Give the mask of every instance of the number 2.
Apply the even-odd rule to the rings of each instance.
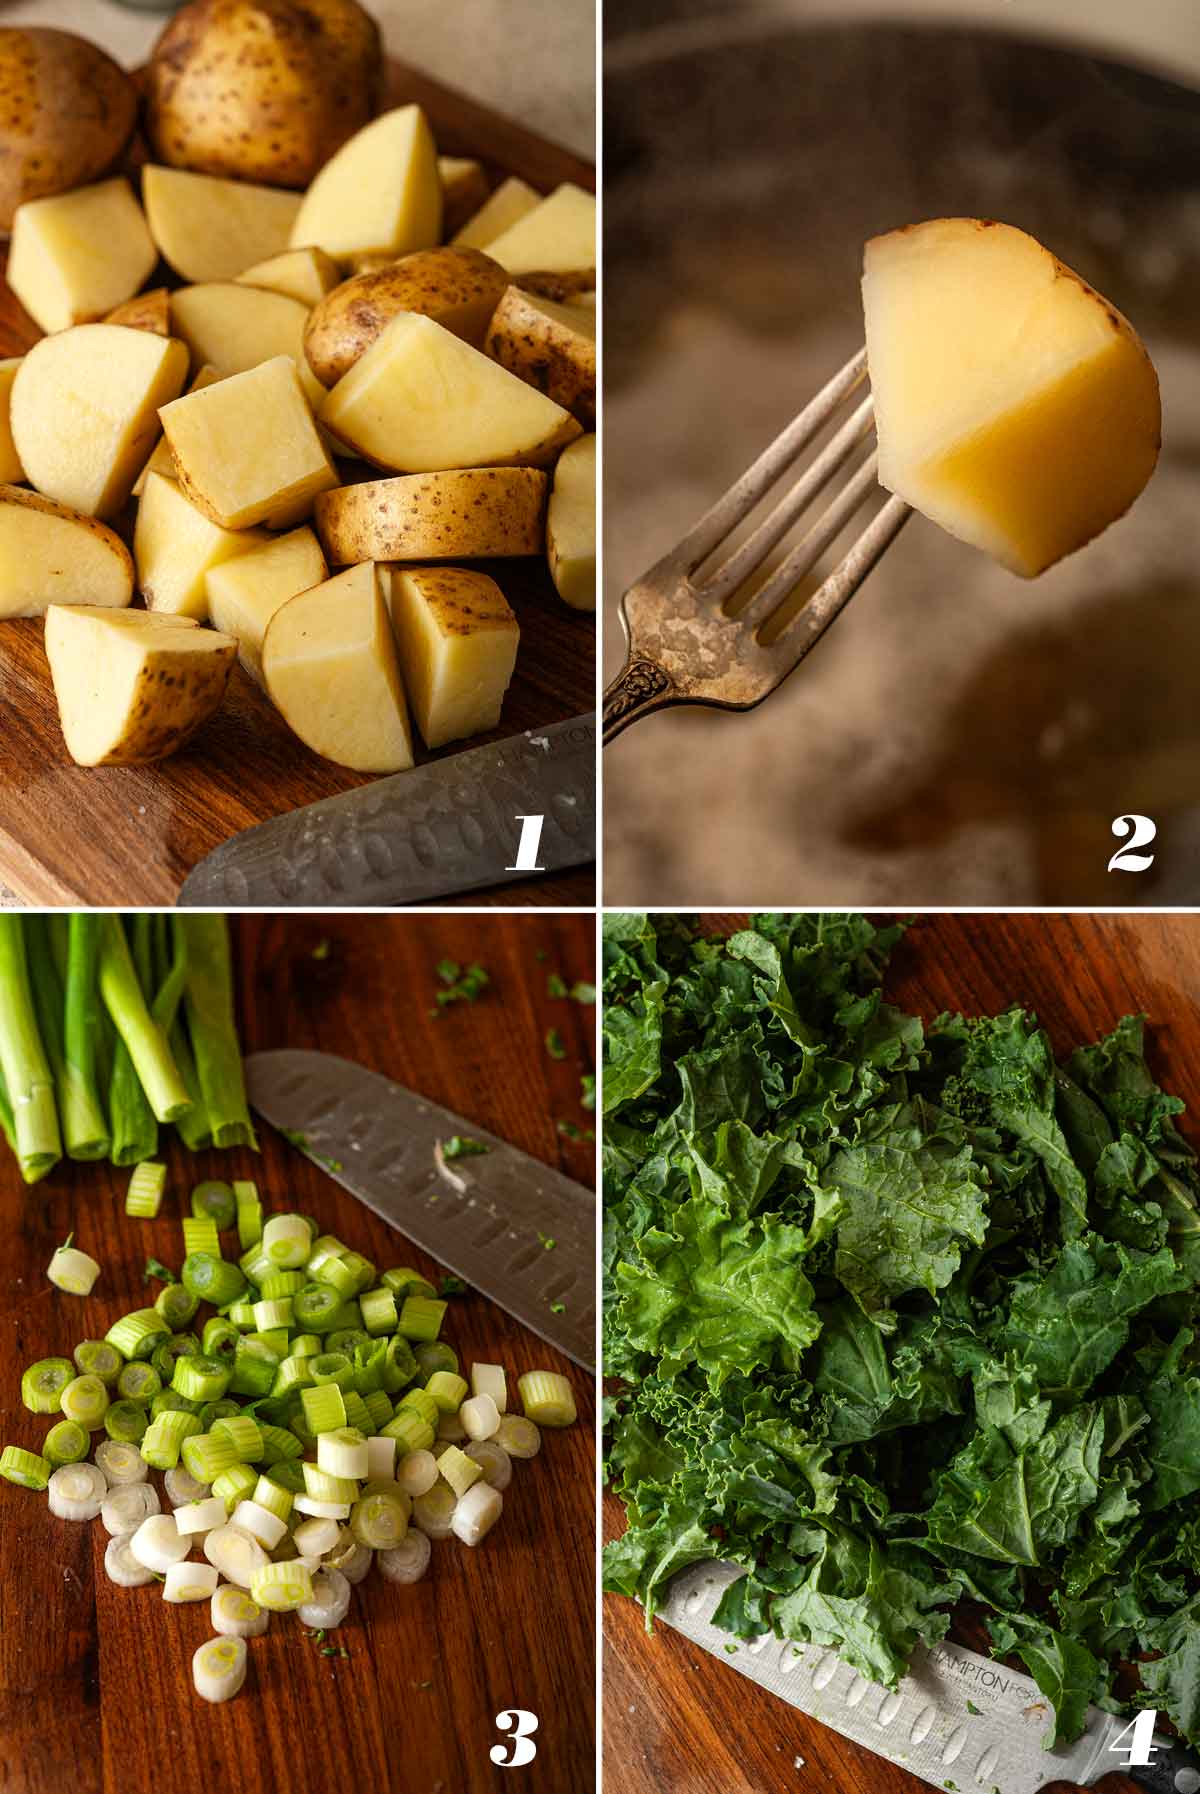
[[[1137,853],[1137,849],[1150,845],[1156,839],[1156,825],[1152,819],[1142,815],[1130,814],[1116,817],[1111,824],[1112,835],[1125,842],[1111,857],[1107,867],[1110,872],[1116,870],[1139,872],[1148,870],[1153,864],[1155,855]]]
[[[509,1734],[510,1745],[498,1744],[492,1747],[489,1754],[492,1762],[499,1766],[508,1767],[522,1766],[532,1761],[536,1754],[536,1747],[530,1735],[536,1731],[539,1723],[538,1716],[530,1711],[518,1710],[505,1710],[497,1715],[495,1722],[498,1729]]]

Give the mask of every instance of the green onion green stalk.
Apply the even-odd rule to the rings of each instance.
[[[12,1113],[12,1132],[21,1173],[28,1184],[41,1180],[58,1162],[62,1151],[54,1079],[37,1020],[26,949],[25,917],[11,913],[0,915],[0,1064]]]

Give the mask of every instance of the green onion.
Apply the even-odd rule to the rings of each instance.
[[[169,1033],[169,1041],[172,1053],[189,1094],[192,1104],[176,1124],[180,1139],[190,1152],[197,1153],[208,1149],[213,1144],[210,1121],[201,1088],[199,1076],[182,1017],[177,1018]]]
[[[62,1358],[51,1358],[35,1362],[26,1369],[21,1379],[21,1396],[25,1407],[34,1413],[56,1413],[60,1411],[62,1392],[76,1376],[75,1368],[69,1360]]]
[[[286,1522],[291,1514],[293,1503],[293,1492],[266,1475],[260,1475],[255,1486],[252,1498],[255,1504],[265,1509],[279,1519]]]
[[[315,1282],[328,1286],[342,1299],[353,1298],[359,1287],[359,1276],[357,1268],[346,1258],[329,1256],[315,1266],[309,1264],[309,1273]]]
[[[68,1155],[77,1160],[95,1160],[107,1157],[112,1147],[100,1076],[100,1054],[108,1032],[108,1021],[99,995],[98,974],[100,943],[105,918],[96,913],[74,912],[67,918],[68,938],[63,1017],[63,1054],[59,1101],[61,1121]]]
[[[162,1379],[164,1385],[169,1386],[172,1381],[176,1364],[182,1356],[199,1355],[201,1347],[198,1340],[191,1334],[177,1333],[158,1343],[152,1355],[152,1363]]]
[[[499,1428],[500,1416],[495,1403],[489,1395],[484,1394],[469,1398],[459,1409],[459,1419],[467,1436],[474,1442],[493,1437]]]
[[[255,1462],[262,1458],[262,1434],[257,1420],[250,1414],[241,1414],[235,1416],[226,1417],[216,1422],[213,1429],[215,1433],[228,1439],[233,1444],[238,1460],[245,1462]]]
[[[198,913],[173,917],[175,932],[184,936],[187,956],[186,1005],[188,1027],[204,1103],[207,1109],[213,1142],[217,1147],[258,1146],[246,1101],[241,1057],[234,1010],[233,979],[228,922],[222,914]]]
[[[166,1573],[163,1589],[163,1599],[174,1604],[184,1604],[210,1599],[216,1591],[218,1583],[218,1571],[211,1565],[183,1561],[170,1566]]]
[[[392,1489],[382,1489],[365,1494],[353,1506],[350,1518],[350,1529],[357,1542],[372,1549],[391,1549],[401,1543],[407,1533],[409,1510],[408,1499],[399,1488],[393,1485]]]
[[[353,1386],[354,1370],[352,1362],[343,1352],[325,1351],[309,1359],[309,1367],[315,1384],[336,1384],[340,1389]]]
[[[268,1563],[255,1572],[251,1586],[252,1597],[260,1606],[275,1611],[289,1611],[311,1600],[313,1592],[311,1574],[303,1564],[297,1563]],[[241,1641],[229,1639],[222,1642],[233,1644]]]
[[[76,1377],[62,1389],[60,1399],[60,1408],[64,1416],[93,1431],[100,1429],[104,1422],[104,1416],[110,1402],[108,1389],[98,1376],[85,1374]]]
[[[293,1313],[293,1304],[291,1296],[273,1300],[260,1300],[254,1306],[256,1329],[261,1332],[269,1332],[275,1329],[283,1329],[286,1333],[292,1325]]]
[[[417,1296],[409,1296],[404,1299],[397,1324],[398,1333],[409,1340],[432,1341],[436,1339],[440,1330],[447,1306],[445,1301]]]
[[[293,1213],[273,1216],[264,1223],[261,1243],[263,1251],[271,1266],[280,1269],[293,1269],[304,1266],[310,1255],[312,1238],[308,1225],[302,1216]]]
[[[522,1375],[517,1382],[525,1415],[540,1427],[565,1427],[574,1423],[577,1417],[576,1406],[572,1389],[566,1378],[558,1374],[544,1371],[533,1371]]]
[[[162,1470],[170,1469],[178,1464],[184,1439],[200,1435],[200,1422],[193,1413],[169,1410],[160,1413],[152,1420],[141,1442],[142,1455],[149,1466]]]
[[[283,1396],[295,1389],[301,1389],[312,1385],[313,1379],[307,1358],[291,1356],[281,1362],[276,1373],[271,1392],[273,1397]]]
[[[301,1396],[304,1418],[307,1426],[314,1435],[344,1427],[346,1423],[346,1414],[341,1390],[336,1383],[329,1382],[301,1389]],[[321,1360],[309,1360],[313,1365]]]
[[[210,1318],[205,1324],[202,1337],[202,1350],[206,1356],[228,1360],[231,1365],[241,1338],[239,1331],[231,1321],[219,1314]]]
[[[230,1516],[230,1524],[247,1532],[267,1551],[276,1550],[288,1533],[288,1522],[257,1503],[251,1496],[240,1500]]]
[[[128,1187],[125,1206],[125,1214],[142,1218],[154,1218],[158,1214],[166,1182],[166,1166],[162,1162],[144,1161],[135,1166]]]
[[[431,1428],[436,1428],[441,1410],[432,1393],[428,1389],[412,1388],[401,1397],[397,1405],[398,1411],[410,1410],[417,1413]]]
[[[188,1471],[200,1482],[214,1484],[219,1475],[238,1464],[237,1451],[232,1441],[214,1432],[192,1435],[184,1440],[181,1448],[183,1462]]]
[[[360,1347],[372,1344],[368,1335],[361,1328],[346,1328],[330,1332],[324,1339],[324,1348],[327,1354],[341,1355],[351,1359]]]
[[[145,1308],[128,1313],[110,1327],[105,1337],[107,1342],[112,1345],[128,1359],[149,1359],[159,1345],[169,1334],[169,1328],[154,1308]]]
[[[289,1355],[295,1357],[307,1357],[319,1355],[323,1349],[322,1340],[316,1334],[300,1333],[293,1333],[289,1341],[290,1349]]]
[[[242,1638],[261,1635],[268,1629],[269,1617],[248,1594],[231,1584],[222,1584],[213,1595],[211,1605],[211,1617],[214,1628],[219,1634]]]
[[[458,1356],[447,1343],[440,1340],[419,1343],[414,1349],[413,1354],[419,1374],[427,1383],[439,1370],[458,1375],[460,1368]]]
[[[295,1458],[281,1460],[270,1465],[268,1473],[269,1478],[294,1495],[303,1493],[305,1488],[302,1465],[299,1460],[300,1447],[299,1442],[293,1439],[298,1451]]]
[[[210,1216],[189,1216],[184,1218],[182,1224],[185,1257],[195,1253],[201,1253],[216,1257],[221,1257],[219,1233],[215,1223]]]
[[[340,1299],[336,1290],[317,1282],[309,1282],[293,1296],[293,1320],[295,1325],[315,1334],[327,1333],[332,1327],[340,1306]]]
[[[270,1467],[272,1474],[286,1463],[301,1458],[303,1449],[299,1440],[286,1429],[275,1425],[267,1424],[260,1427],[263,1445],[261,1462]]]
[[[394,1394],[413,1381],[417,1373],[417,1364],[410,1347],[403,1337],[396,1335],[389,1341],[381,1375],[381,1387],[390,1394]]]
[[[91,1448],[90,1433],[76,1421],[67,1419],[59,1422],[50,1429],[43,1443],[42,1455],[47,1462],[56,1466],[79,1462],[87,1458]]]
[[[19,1486],[40,1491],[47,1489],[52,1469],[51,1465],[44,1457],[13,1446],[6,1446],[0,1454],[0,1477]]]
[[[321,1235],[313,1238],[307,1263],[307,1268],[311,1277],[315,1269],[330,1258],[340,1258],[350,1249],[334,1235]]]
[[[318,1468],[332,1476],[363,1481],[368,1475],[367,1441],[364,1434],[352,1426],[346,1425],[333,1429],[318,1430]]]
[[[457,1413],[468,1394],[468,1384],[462,1377],[448,1371],[437,1371],[430,1377],[426,1387],[426,1393],[432,1400],[439,1413]]]
[[[173,1059],[164,1029],[153,1019],[119,917],[109,916],[101,937],[99,957],[99,987],[104,1003],[131,1060],[141,1086],[157,1122],[175,1121],[190,1106],[190,1096]],[[151,920],[144,916],[135,918],[135,924]]]
[[[413,1519],[417,1527],[431,1539],[448,1538],[452,1531],[451,1521],[458,1499],[448,1484],[441,1477],[425,1494],[414,1498],[413,1507]]]
[[[220,1231],[233,1226],[236,1212],[236,1201],[232,1187],[227,1183],[217,1180],[206,1180],[195,1187],[190,1197],[192,1217],[208,1217]]]
[[[168,1326],[174,1329],[185,1326],[195,1316],[198,1306],[198,1298],[179,1283],[172,1282],[163,1288],[156,1299],[154,1305],[156,1311]]]
[[[239,1301],[228,1305],[223,1311],[224,1316],[240,1331],[251,1331],[254,1326],[253,1301]]]
[[[369,1335],[389,1334],[395,1331],[398,1317],[394,1292],[385,1287],[365,1291],[359,1299],[364,1328]]]
[[[363,1405],[370,1418],[371,1425],[369,1430],[376,1433],[381,1432],[393,1415],[392,1405],[386,1393],[380,1389],[368,1392],[362,1399]]]
[[[198,1413],[204,1430],[210,1432],[216,1420],[228,1416],[236,1415],[240,1410],[239,1405],[234,1401],[227,1398],[202,1404]]]
[[[479,1480],[483,1473],[480,1464],[469,1457],[457,1445],[449,1444],[438,1459],[439,1472],[460,1497]]]
[[[234,1697],[244,1684],[247,1662],[247,1647],[244,1638],[230,1636],[210,1640],[198,1647],[192,1658],[193,1685],[200,1697],[211,1703],[219,1703]]]
[[[307,1494],[310,1499],[328,1503],[348,1502],[352,1503],[359,1497],[358,1481],[321,1470],[318,1466],[305,1462],[302,1466]]]
[[[111,1386],[116,1384],[123,1366],[123,1360],[119,1352],[107,1341],[93,1340],[84,1340],[75,1347],[73,1354],[74,1363],[79,1373],[97,1376],[107,1385]]]
[[[120,1396],[132,1402],[147,1403],[161,1390],[162,1380],[157,1372],[149,1362],[140,1361],[125,1364],[118,1375],[117,1389]]]
[[[0,915],[0,1066],[12,1113],[15,1148],[23,1178],[30,1184],[43,1178],[60,1159],[62,1150],[53,1077],[36,1019],[21,915],[4,911]]]
[[[47,1270],[47,1276],[50,1282],[65,1293],[82,1296],[89,1295],[100,1273],[100,1264],[87,1254],[72,1246],[59,1246],[53,1254]]]
[[[190,1253],[184,1262],[181,1275],[185,1287],[193,1294],[219,1308],[237,1300],[246,1288],[245,1279],[240,1268],[204,1251]]]
[[[149,1423],[149,1418],[144,1407],[133,1399],[121,1399],[111,1404],[104,1415],[104,1428],[110,1439],[118,1442],[136,1444],[143,1438]]]
[[[235,1180],[233,1186],[236,1208],[236,1220],[239,1242],[243,1250],[261,1241],[263,1223],[262,1210],[256,1184],[249,1180]]]
[[[150,1406],[150,1414],[153,1419],[163,1412],[181,1412],[199,1415],[199,1404],[190,1400],[172,1388],[167,1387],[160,1390],[152,1399]]]
[[[347,1420],[347,1425],[367,1435],[373,1433],[375,1429],[371,1422],[369,1412],[361,1395],[355,1390],[343,1391],[343,1399]]]
[[[193,1401],[200,1402],[216,1401],[224,1396],[230,1382],[231,1366],[221,1359],[201,1354],[180,1357],[175,1367],[171,1386],[180,1394]]]
[[[276,1377],[279,1361],[276,1355],[256,1341],[243,1340],[234,1361],[233,1371],[229,1387],[231,1393],[243,1395],[256,1399],[270,1394]]]
[[[416,1272],[406,1267],[399,1267],[384,1272],[380,1280],[381,1284],[391,1289],[400,1298],[410,1295],[425,1296],[431,1298],[436,1297],[437,1292],[434,1286]]]
[[[486,1482],[478,1482],[460,1497],[450,1517],[450,1529],[456,1537],[469,1546],[477,1546],[500,1518],[503,1508],[503,1496]]]
[[[305,1287],[306,1281],[304,1272],[300,1270],[277,1271],[263,1280],[259,1290],[261,1300],[270,1301],[292,1298]]]
[[[401,1456],[408,1452],[429,1448],[433,1444],[435,1436],[433,1427],[412,1409],[399,1410],[381,1430],[382,1436],[396,1439]]]
[[[240,1501],[249,1497],[258,1482],[257,1474],[251,1466],[242,1462],[235,1461],[213,1478],[212,1486],[213,1494],[224,1501],[228,1513],[232,1513]]]

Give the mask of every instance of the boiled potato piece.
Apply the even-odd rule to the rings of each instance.
[[[158,410],[181,393],[188,372],[187,350],[180,341],[121,326],[92,323],[40,339],[24,358],[13,384],[11,410],[13,437],[28,480],[43,494],[86,514],[111,518],[122,508],[160,433]]]
[[[454,246],[484,249],[542,203],[542,196],[533,188],[516,177],[510,177],[501,184],[452,238]]]
[[[489,323],[509,281],[503,268],[478,251],[445,247],[412,253],[376,272],[362,273],[338,286],[310,312],[303,343],[310,368],[326,388],[336,384],[399,312],[416,312],[432,318],[452,333],[482,350]]]
[[[315,752],[355,771],[392,774],[413,765],[410,727],[386,605],[375,566],[366,562],[290,599],[270,618],[262,648],[262,670],[269,694],[291,728]]]
[[[410,105],[385,113],[357,132],[319,171],[305,195],[291,233],[292,246],[317,245],[340,262],[359,254],[386,253],[403,254],[438,244],[442,233],[442,193],[435,144],[424,114],[418,106]]]
[[[552,578],[561,597],[574,608],[594,611],[596,602],[596,502],[597,482],[596,437],[588,434],[570,446],[556,465],[548,507],[546,545]]]
[[[162,256],[183,279],[196,283],[230,280],[256,262],[286,250],[300,205],[297,194],[149,163],[142,171],[142,192],[150,233]]]
[[[541,554],[544,549],[548,476],[539,470],[490,468],[435,473],[362,483],[319,495],[315,509],[316,528],[329,562],[335,566],[365,560],[454,560]]]
[[[131,604],[135,569],[128,551],[118,536],[105,525],[38,494],[10,485],[0,486],[0,618],[41,615],[50,605],[83,601],[90,605],[118,608]]]
[[[12,386],[22,358],[11,358],[0,361],[0,482],[7,484],[24,482],[25,476],[12,436],[10,411]]]
[[[594,428],[596,397],[596,314],[584,308],[565,305],[510,285],[498,305],[487,329],[486,350],[497,362],[571,412],[585,429]]]
[[[589,290],[595,287],[595,197],[569,182],[561,186],[487,245],[487,253],[503,265],[518,284],[564,299],[575,292]]]
[[[138,585],[149,610],[163,614],[183,615],[204,623],[208,618],[206,574],[221,562],[244,553],[255,544],[268,539],[264,531],[236,531],[223,529],[191,502],[176,479],[151,472],[138,509],[133,546]]]
[[[486,202],[489,192],[488,178],[481,164],[475,159],[444,156],[438,156],[438,170],[442,188],[443,208],[442,235],[449,238]]]
[[[167,287],[160,287],[139,295],[117,307],[105,317],[104,322],[143,330],[165,337],[170,335],[169,293]]]
[[[4,101],[4,152],[0,159],[0,230],[9,231],[19,204],[89,184],[106,174],[118,161],[134,130],[137,110],[137,91],[131,78],[97,46],[73,34],[48,28],[0,27],[0,87]]]
[[[390,607],[403,681],[420,734],[430,749],[497,727],[520,641],[517,619],[495,582],[480,572],[450,567],[415,567],[390,570]]]
[[[158,259],[144,216],[127,180],[116,178],[51,197],[24,203],[15,214],[7,273],[8,284],[31,317],[47,333],[101,317],[133,296],[144,283]]]
[[[863,286],[868,357],[878,433],[880,482],[958,537],[981,548],[1015,573],[1031,578],[1090,540],[1127,510],[1151,477],[1159,450],[1160,400],[1154,367],[1131,325],[1106,300],[1026,233],[1007,225],[971,219],[941,219],[878,236],[866,245]]]
[[[564,445],[580,434],[580,425],[569,413],[426,316],[406,311],[395,316],[324,400],[318,414],[323,426],[355,453],[378,466],[395,471],[418,472],[497,465],[544,465],[553,462]]]
[[[308,247],[286,250],[275,256],[255,264],[236,276],[236,283],[264,289],[286,295],[310,307],[318,304],[343,279],[336,263],[320,249]]]
[[[153,52],[146,80],[147,128],[158,159],[177,166],[292,188],[304,187],[346,138],[373,115],[383,64],[380,34],[368,12],[354,0],[191,0],[166,26]]]
[[[174,459],[167,437],[162,435],[133,486],[133,496],[140,497],[150,474],[155,473],[173,479],[177,477]],[[193,391],[200,390],[223,377],[210,365],[204,365],[197,372],[187,389]]]
[[[227,530],[241,529],[260,523],[280,529],[301,521],[311,510],[316,494],[337,484],[337,476],[319,438],[292,359],[282,355],[243,373],[232,375],[163,407],[161,417],[183,488],[201,510]]]
[[[218,630],[238,639],[240,664],[257,683],[262,684],[262,645],[269,622],[279,608],[298,593],[328,580],[328,568],[316,537],[310,528],[302,527],[211,568],[206,581],[209,618]]]
[[[72,759],[81,765],[136,764],[159,760],[179,750],[220,705],[236,655],[236,642],[211,630],[203,630],[178,617],[161,617],[138,611],[113,612],[82,605],[54,605],[47,615],[45,642],[65,742]]]
[[[320,402],[324,391],[307,364],[302,345],[308,309],[297,300],[276,292],[230,282],[217,282],[181,288],[171,296],[173,329],[189,348],[193,363],[215,366],[222,375],[245,372],[284,352],[292,357],[311,405]]]

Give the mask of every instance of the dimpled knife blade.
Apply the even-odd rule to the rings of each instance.
[[[553,873],[585,864],[595,858],[596,729],[593,713],[465,751],[303,807],[239,833],[210,852],[186,878],[177,900],[181,906],[239,908],[399,906],[530,877],[529,870],[514,870],[524,815],[543,815],[536,869]]]
[[[589,1189],[459,1116],[353,1062],[317,1051],[285,1049],[252,1054],[245,1063],[251,1106],[345,1188],[451,1270],[590,1372],[595,1363],[595,1197]],[[467,1136],[489,1150],[438,1164],[434,1149],[452,1136]]]

